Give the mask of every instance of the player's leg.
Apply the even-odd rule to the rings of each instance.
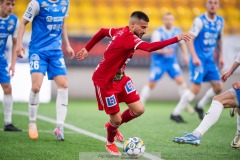
[[[38,133],[36,123],[37,113],[39,105],[39,94],[42,84],[44,76],[42,73],[37,72],[33,72],[31,75],[31,77],[32,87],[30,92],[28,108],[29,108],[29,138],[33,140],[38,139]]]
[[[236,134],[232,142],[231,141],[231,146],[234,148],[239,148],[240,146],[240,110],[238,107],[237,112],[237,129]]]
[[[178,91],[179,97],[181,97],[187,89],[187,86],[185,81],[184,80],[183,76],[181,75],[177,76],[174,78],[174,79],[176,83],[178,86]],[[190,102],[186,107],[187,108],[185,108],[188,113],[194,113],[194,111],[191,105],[190,106]]]
[[[179,143],[184,143],[196,145],[200,145],[200,141],[202,136],[207,132],[210,127],[216,123],[220,116],[222,112],[223,108],[227,108],[239,106],[239,100],[236,98],[238,97],[236,92],[234,89],[230,89],[222,94],[214,97],[210,107],[201,123],[200,124],[191,134],[188,134],[183,137],[177,137],[173,139],[174,142]]]
[[[48,78],[50,80],[54,80],[56,84],[57,88],[56,107],[56,127],[54,130],[54,134],[58,139],[63,141],[64,139],[64,123],[66,118],[68,105],[68,81],[66,76],[67,74],[66,66],[63,57],[62,51],[58,51],[57,53],[51,52],[49,52],[50,55],[56,55],[54,57],[52,56],[51,57],[49,60],[48,69],[47,68]]]
[[[122,121],[120,110],[118,113],[114,114],[109,114],[110,118],[109,122],[106,123],[105,126],[107,130],[107,135],[106,150],[112,155],[120,156],[121,154],[118,149],[115,143],[114,144],[114,139],[119,131],[118,130],[118,129],[121,124],[121,120]]]
[[[144,113],[144,107],[141,101],[139,100],[137,101],[132,103],[126,104],[128,105],[128,109],[125,110],[122,114],[122,123],[126,123],[140,116]]]
[[[130,121],[137,117],[141,116],[144,112],[144,106],[142,102],[141,103],[140,98],[135,88],[134,87],[132,80],[128,77],[127,77],[125,86],[123,86],[123,91],[119,94],[118,98],[119,102],[124,102],[128,105],[128,109],[127,109],[123,112],[121,118],[122,116],[122,124]]]
[[[187,92],[187,86],[185,81],[184,80],[182,73],[182,71],[178,63],[176,62],[173,63],[173,64],[168,67],[168,71],[167,71],[170,77],[175,80],[175,81],[178,86],[178,92],[180,98],[184,93],[186,90]],[[187,104],[187,106],[185,108],[187,112],[191,113],[195,112],[194,111],[191,105],[189,104]]]
[[[137,93],[136,89],[134,87],[132,82],[130,78],[126,77],[123,77],[128,79],[126,79],[126,83],[123,87],[123,88],[122,92],[118,94],[118,102],[124,102],[128,105],[128,109],[126,109],[121,115],[119,111],[116,115],[111,114],[110,117],[110,124],[111,128],[108,127],[108,137],[108,142],[113,140],[113,138],[119,134],[118,128],[121,124],[126,123],[143,114],[144,112],[144,108],[139,96]],[[109,108],[106,108],[105,106],[105,111],[108,112]],[[107,106],[112,105],[114,104],[108,104],[109,102],[107,101]],[[111,101],[114,102],[113,98],[109,97],[113,100]],[[100,92],[97,94],[101,93],[101,92],[97,91]],[[100,98],[101,99],[100,97],[98,100],[98,102]],[[115,112],[118,111],[117,109]],[[115,133],[113,132],[114,130],[115,132]],[[111,140],[110,138],[111,136]]]
[[[106,146],[105,146],[107,151],[112,155],[121,155],[121,153],[119,152],[117,147],[115,143],[114,142],[114,138],[116,138],[116,134],[121,135],[121,134],[118,129],[122,121],[121,116],[119,104],[116,96],[111,90],[107,90],[99,87],[98,85],[94,84],[95,88],[95,91],[98,104],[98,109],[102,111],[103,110],[109,115],[110,119],[107,123],[105,123],[104,127],[107,131],[107,137]]]
[[[203,107],[207,105],[210,101],[211,103],[212,98],[217,95],[222,91],[222,86],[220,82],[221,81],[211,81],[212,88],[208,89],[204,96],[201,99],[196,105],[194,108],[195,110],[198,114],[200,119],[202,120],[204,116],[204,114]]]
[[[56,76],[55,75],[54,80],[57,86],[58,92],[57,90],[56,107],[56,127],[57,127],[54,131],[54,132],[58,139],[63,140],[64,140],[64,124],[66,117],[67,113],[68,101],[68,81],[66,76]]]
[[[157,81],[161,78],[165,71],[163,66],[161,69],[160,66],[154,66],[154,64],[152,64],[152,66],[150,68],[149,80],[148,84],[145,85],[142,89],[140,95],[142,103],[145,104],[148,99],[150,95],[151,90],[154,88],[155,88]]]
[[[205,72],[206,74],[204,76],[203,81],[210,82],[212,88],[208,89],[208,90],[198,103],[197,103],[195,107],[195,111],[197,112],[200,119],[202,120],[204,115],[204,111],[203,110],[204,106],[205,106],[210,102],[213,97],[221,93],[222,89],[222,85],[220,81],[220,75],[216,65],[215,62],[211,62],[211,61],[207,63],[206,62],[205,68]]]
[[[181,97],[186,90],[187,88],[187,86],[182,75],[178,75],[180,76],[176,76],[174,79],[176,83],[178,86],[178,93],[180,97]]]
[[[190,89],[187,89],[181,97],[180,100],[172,113],[170,119],[178,123],[186,123],[186,121],[182,118],[180,114],[181,114],[183,109],[186,108],[199,92],[201,88],[201,85],[200,84],[192,83]]]
[[[176,62],[171,63],[173,64],[169,64],[169,66],[167,68],[167,73],[169,74],[170,78],[174,80],[178,86],[178,93],[180,97],[181,97],[186,90],[187,88],[187,86],[182,75],[182,71],[178,63]]]
[[[119,126],[123,124],[124,123],[126,123],[141,115],[142,113],[143,115],[144,109],[142,102],[139,100],[136,102],[135,102],[127,104],[129,108],[124,111],[121,115],[121,122]],[[116,129],[115,139],[118,141],[122,142],[124,141],[124,137],[123,136],[118,129],[117,131]],[[110,124],[111,122],[110,120],[110,123],[108,121],[105,125],[106,130]]]
[[[12,91],[11,84],[9,83],[1,83],[1,84],[3,91],[4,95],[3,96],[3,103],[2,101],[4,112],[4,131],[21,131],[21,130],[17,128],[13,125],[12,124],[12,114],[13,106]]]
[[[10,82],[10,77],[8,71],[8,66],[7,61],[1,61],[0,66],[0,83],[3,90],[3,101],[2,101],[4,113],[4,131],[21,131],[21,130],[12,125],[12,115],[13,105],[12,94],[12,90]]]
[[[190,75],[192,84],[191,85],[190,89],[187,89],[183,94],[180,99],[180,100],[172,113],[170,119],[178,123],[186,123],[180,115],[182,111],[195,97],[199,92],[201,88],[201,84],[203,79],[204,74],[203,71],[203,67],[201,66],[194,66],[192,62],[190,64]]]
[[[141,93],[141,99],[142,103],[144,103],[145,104],[148,99],[150,95],[151,90],[154,88],[155,88],[156,84],[156,82],[154,81],[149,81],[148,84],[144,85],[142,89],[140,95]]]
[[[42,85],[43,79],[47,69],[48,65],[48,61],[41,57],[41,53],[31,53],[30,51],[29,56],[29,61],[31,77],[31,84],[32,84],[30,92],[28,108],[29,108],[29,130],[29,135],[30,139],[38,139],[38,133],[36,124],[36,120],[39,103],[39,93]]]

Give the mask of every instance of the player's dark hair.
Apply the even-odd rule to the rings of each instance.
[[[143,20],[146,22],[149,22],[149,18],[148,17],[144,12],[140,11],[135,11],[131,14],[131,18],[136,18],[140,20],[142,19]]]

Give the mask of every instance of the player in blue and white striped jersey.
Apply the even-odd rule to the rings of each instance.
[[[22,56],[21,52],[24,52],[24,48],[22,44],[22,39],[26,25],[30,22],[32,22],[32,31],[31,40],[29,46],[29,57],[30,70],[32,82],[32,88],[30,92],[29,105],[29,135],[31,139],[37,139],[38,135],[36,123],[36,119],[39,102],[39,93],[42,83],[44,76],[47,71],[48,79],[50,80],[54,80],[56,84],[58,89],[56,103],[56,120],[57,126],[54,132],[58,139],[64,140],[64,123],[67,112],[68,100],[68,81],[66,75],[67,74],[66,67],[63,57],[62,48],[62,39],[66,45],[66,51],[70,58],[74,58],[74,52],[69,43],[65,21],[65,18],[68,16],[69,0],[32,0],[29,4],[26,11],[20,24],[18,35],[17,46],[17,52],[18,56]]]
[[[0,0],[0,83],[4,93],[3,101],[4,117],[4,131],[21,131],[21,130],[12,125],[12,115],[13,105],[12,92],[12,88],[10,83],[10,79],[13,75],[14,77],[16,58],[16,53],[15,51],[16,47],[17,35],[18,23],[18,19],[16,15],[12,14],[13,8],[14,10],[15,0]],[[13,37],[12,38],[12,57],[11,64],[12,65],[8,66],[6,51],[5,53],[7,41],[9,36]]]

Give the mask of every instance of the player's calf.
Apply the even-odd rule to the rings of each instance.
[[[124,137],[123,136],[119,130],[116,131],[115,140],[116,140],[120,142],[123,142],[124,141]],[[107,130],[110,124],[110,122],[106,122],[108,123],[105,123],[104,128],[106,130]]]

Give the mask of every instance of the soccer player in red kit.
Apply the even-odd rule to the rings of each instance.
[[[121,124],[126,123],[137,117],[138,117],[144,113],[144,107],[137,92],[134,87],[131,79],[124,73],[126,65],[132,57],[135,50],[138,49],[150,52],[160,49],[166,46],[171,44],[176,43],[181,40],[189,41],[191,37],[187,34],[182,34],[178,36],[168,40],[159,42],[148,43],[140,39],[146,32],[148,25],[149,20],[148,16],[144,13],[140,11],[136,11],[131,14],[129,24],[130,25],[122,28],[115,28],[107,29],[103,28],[97,33],[96,33],[83,49],[76,55],[78,60],[83,60],[87,57],[88,53],[94,46],[97,43],[105,37],[110,37],[112,40],[106,50],[104,54],[103,60],[100,62],[95,71],[92,78],[95,88],[98,105],[99,110],[104,110],[110,117],[110,121],[105,124],[105,127],[107,131],[107,136],[106,149],[109,153],[113,155],[120,156],[121,154],[118,149],[114,142],[114,137],[119,141],[123,141],[124,139],[118,129]],[[124,101],[128,107],[123,113],[120,112],[120,108],[119,103]]]

